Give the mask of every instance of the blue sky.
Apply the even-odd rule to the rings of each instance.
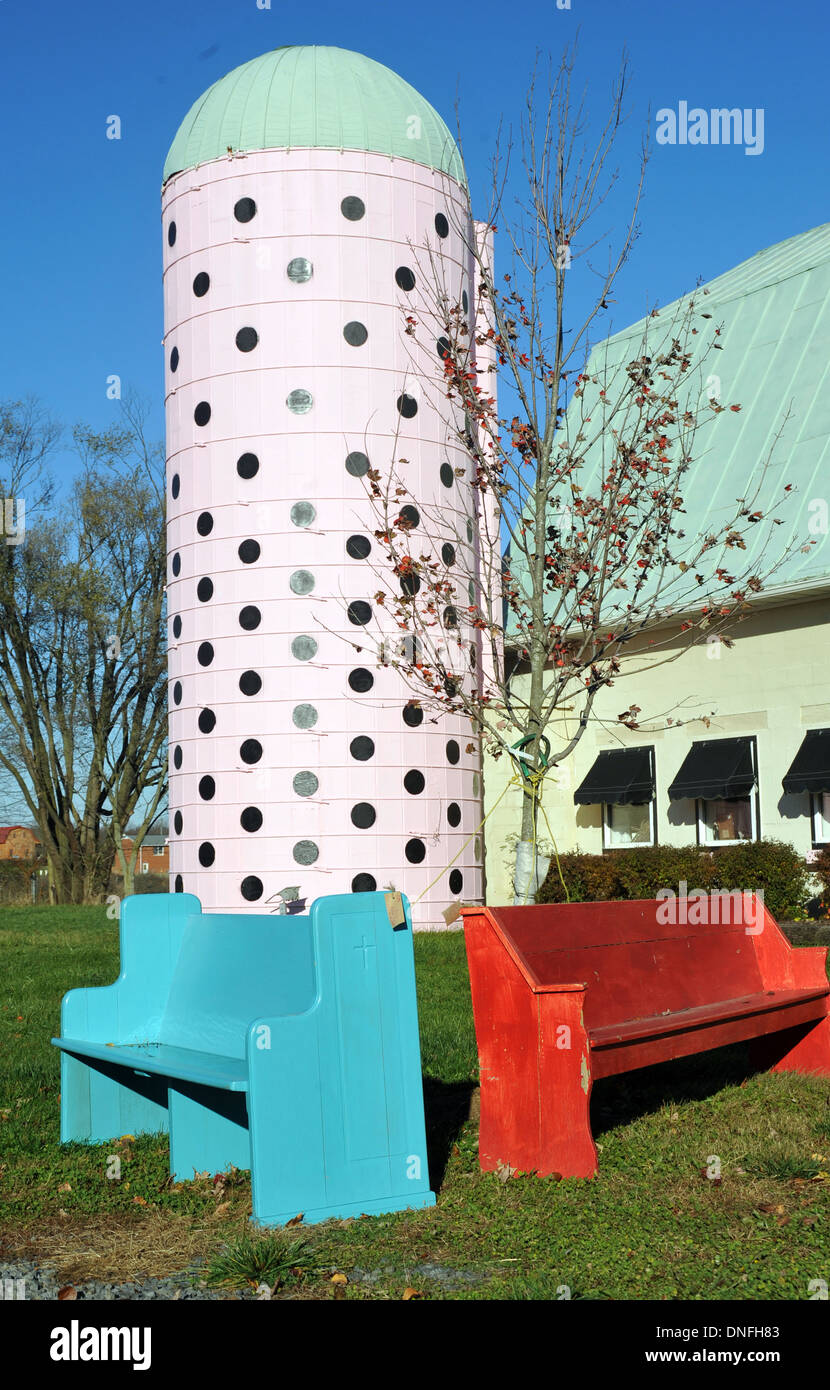
[[[590,112],[602,112],[624,46],[631,61],[630,117],[620,147],[621,196],[608,203],[607,227],[614,233],[635,170],[639,137],[662,107],[737,107],[764,111],[764,153],[748,156],[742,146],[658,146],[653,151],[640,218],[642,234],[618,286],[610,332],[767,246],[828,220],[827,71],[829,24],[826,0],[784,6],[774,0],[722,0],[718,6],[691,6],[672,0],[571,0],[570,10],[539,0],[515,8],[490,0],[463,9],[427,0],[414,7],[370,0],[348,7],[330,0],[259,10],[254,0],[143,0],[140,5],[86,0],[80,5],[0,0],[0,105],[4,135],[4,191],[0,400],[35,394],[68,426],[81,419],[100,429],[113,421],[117,407],[106,398],[106,378],[113,372],[150,399],[155,432],[163,432],[160,186],[163,161],[179,123],[194,100],[226,71],[268,49],[291,43],[331,44],[356,49],[396,70],[432,102],[452,127],[457,98],[468,174],[483,208],[489,158],[500,116],[517,127],[527,78],[537,48],[557,54],[580,31],[579,80],[587,85]],[[116,113],[123,123],[120,142],[106,139],[106,119]],[[590,276],[575,287],[577,301],[590,291]],[[57,465],[64,478],[74,465],[69,453]]]

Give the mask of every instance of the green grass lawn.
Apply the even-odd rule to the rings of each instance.
[[[432,1184],[439,1200],[432,1210],[303,1228],[314,1267],[286,1280],[282,1297],[400,1299],[408,1287],[430,1298],[545,1299],[563,1297],[603,1299],[807,1299],[811,1279],[830,1280],[830,1088],[826,1079],[752,1074],[742,1046],[596,1083],[591,1112],[600,1154],[600,1176],[593,1181],[516,1178],[504,1182],[478,1171],[475,1114],[476,1052],[463,938],[457,933],[415,937]],[[151,1135],[90,1148],[59,1145],[59,1056],[48,1040],[59,1032],[60,998],[70,987],[111,983],[118,971],[118,927],[97,907],[0,909],[0,1278],[4,1256],[26,1255],[52,1265],[67,1282],[169,1274],[205,1262],[249,1230],[250,1192],[247,1175],[169,1186],[166,1140]],[[720,1183],[704,1176],[712,1155],[721,1159]],[[106,1177],[112,1153],[121,1157],[121,1180]],[[349,1283],[331,1283],[332,1272],[344,1273]]]

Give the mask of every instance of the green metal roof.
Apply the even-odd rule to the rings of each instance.
[[[415,89],[388,68],[360,54],[336,47],[293,46],[278,48],[237,67],[207,90],[193,105],[178,130],[164,166],[164,181],[178,172],[226,155],[229,146],[235,151],[295,148],[328,148],[376,152],[418,163],[446,173],[465,184],[464,168],[456,143],[438,113]]]
[[[711,352],[696,372],[690,370],[687,402],[690,409],[698,407],[702,387],[710,395],[709,376],[718,375],[723,405],[740,404],[740,414],[726,409],[712,416],[699,431],[692,453],[693,464],[682,485],[685,510],[682,525],[687,537],[719,530],[734,513],[736,499],[750,494],[789,410],[789,416],[774,450],[758,505],[765,511],[787,483],[794,485],[771,540],[764,522],[745,535],[747,550],[731,562],[742,570],[752,563],[766,538],[769,542],[764,561],[757,557],[760,571],[779,557],[792,537],[815,542],[804,554],[798,546],[764,586],[765,595],[822,586],[830,579],[830,539],[810,529],[811,501],[829,499],[830,475],[830,222],[764,250],[659,311],[657,319],[645,318],[604,341],[592,352],[586,374],[613,377],[615,366],[643,354],[644,333],[651,344],[659,342],[674,317],[693,296],[696,309],[712,314],[711,326],[721,326],[721,350]],[[587,450],[580,480],[588,492],[600,474],[603,452],[609,461],[614,440],[608,438]],[[562,433],[578,431],[577,413],[568,408]],[[516,551],[511,568],[521,578],[525,559]],[[583,411],[597,421],[598,400]]]

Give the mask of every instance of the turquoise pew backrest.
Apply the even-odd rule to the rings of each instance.
[[[306,916],[200,914],[190,916],[185,924],[166,1007],[158,1035],[159,1042],[241,1059],[245,1057],[246,1035],[251,1022],[262,1015],[284,1016],[302,1013],[309,1009],[316,995],[311,920]]]

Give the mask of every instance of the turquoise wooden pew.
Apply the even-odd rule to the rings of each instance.
[[[120,918],[121,974],[112,986],[70,990],[62,1002],[61,1037],[51,1040],[61,1051],[61,1142],[103,1143],[126,1133],[170,1132],[170,1171],[176,1182],[234,1167],[251,1170],[254,1221],[262,1225],[281,1225],[302,1213],[306,1223],[434,1205],[428,1177],[411,921],[407,899],[367,892],[316,899],[308,916],[202,914],[200,901],[190,894],[136,895],[123,901]]]

